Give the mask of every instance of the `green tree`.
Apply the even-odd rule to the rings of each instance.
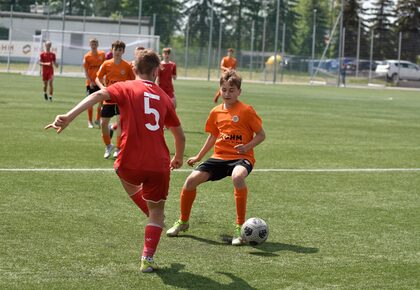
[[[0,2],[0,11],[10,11],[12,4],[13,6],[13,11],[20,12],[29,12],[30,10],[30,5],[35,3],[34,2],[33,0],[3,0],[1,1]]]
[[[303,0],[298,3],[295,10],[300,16],[297,23],[297,31],[296,38],[298,49],[299,47],[298,53],[309,56],[312,52],[312,47],[314,15],[316,9],[316,26],[315,49],[316,55],[321,55],[325,45],[324,41],[324,37],[329,31],[328,23],[329,17],[329,7],[327,1],[315,0]]]
[[[395,31],[399,33],[400,31],[402,34],[402,44],[401,55],[402,59],[410,60],[411,61],[416,62],[417,57],[420,57],[420,0],[399,0],[396,7],[396,11],[397,19],[394,25]]]
[[[158,1],[152,0],[142,0],[142,16],[147,16],[152,19],[153,15],[156,14],[156,21],[155,34],[159,35],[161,43],[165,46],[169,46],[171,43],[171,38],[173,34],[176,30],[179,30],[181,25],[180,21],[181,17],[181,3],[176,0],[162,0]],[[122,13],[124,17],[130,17],[137,18],[139,11],[139,0],[122,0],[121,5]]]
[[[391,20],[395,16],[394,11],[394,4],[393,0],[376,0],[373,5],[371,16],[372,29],[374,30],[374,59],[383,59],[396,58],[397,47],[396,38],[392,25]]]
[[[360,32],[360,47],[368,48],[369,36],[367,32],[368,28],[361,16],[366,12],[366,9],[362,8],[360,1],[356,0],[345,0],[344,11],[343,26],[345,30],[344,57],[357,57],[357,44],[358,38],[359,20],[361,25]],[[360,58],[367,58],[370,56],[368,55],[369,49],[360,49]]]

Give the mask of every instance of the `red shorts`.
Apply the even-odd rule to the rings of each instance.
[[[140,170],[125,169],[121,168],[116,168],[116,172],[119,177],[126,182],[137,186],[142,185],[143,191],[144,192],[143,197],[144,200],[153,202],[157,202],[168,199],[167,198],[169,188],[170,174],[170,170],[163,172],[156,172]]]
[[[43,71],[42,73],[42,77],[43,81],[48,81],[53,79],[54,73],[53,71]]]

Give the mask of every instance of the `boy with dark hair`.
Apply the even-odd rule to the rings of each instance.
[[[130,64],[121,58],[125,50],[125,43],[121,41],[115,41],[112,45],[113,58],[104,62],[97,73],[97,76],[95,80],[96,84],[102,89],[117,82],[122,82],[128,80],[134,80],[135,76]],[[105,101],[102,107],[101,116],[102,139],[106,147],[105,149],[104,158],[109,158],[114,148],[114,147],[111,143],[111,139],[109,125],[110,121],[113,116],[116,116],[117,122],[117,126],[116,130],[117,136],[116,149],[113,155],[114,159],[118,157],[121,145],[121,130],[118,106],[114,103],[109,101]]]
[[[185,146],[185,136],[178,118],[170,100],[167,96],[154,82],[158,73],[160,60],[156,53],[150,50],[143,50],[137,58],[136,63],[139,79],[133,81],[119,82],[102,89],[88,96],[66,114],[56,116],[55,121],[44,128],[53,128],[59,133],[65,129],[78,115],[96,103],[103,101],[110,101],[119,105],[121,116],[124,122],[122,139],[121,152],[114,164],[115,171],[119,177],[123,187],[130,197],[149,219],[145,229],[143,253],[142,251],[140,270],[144,272],[152,272],[158,268],[153,258],[156,251],[164,224],[164,206],[168,194],[170,174],[170,169],[181,168],[183,161],[183,154]],[[171,159],[165,140],[164,127],[169,128],[174,137],[175,143],[175,156]]]
[[[214,145],[214,153],[208,160],[198,165],[192,173],[186,179],[180,195],[180,208],[181,212],[179,220],[166,232],[169,237],[177,236],[182,231],[186,231],[189,227],[189,220],[192,206],[196,196],[196,189],[199,185],[208,181],[216,181],[231,175],[234,188],[234,195],[236,206],[236,225],[232,245],[240,245],[244,243],[240,235],[241,225],[245,222],[247,194],[246,178],[251,172],[255,163],[253,148],[265,140],[265,135],[261,119],[252,107],[239,101],[238,98],[241,93],[241,77],[233,70],[224,72],[220,80],[220,92],[223,99],[223,103],[213,108],[210,113],[204,129],[209,133],[207,139],[198,154],[188,159],[187,163],[191,166],[200,161]]]

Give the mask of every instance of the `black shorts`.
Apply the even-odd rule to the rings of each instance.
[[[100,90],[101,89],[97,86],[94,86],[92,89],[90,86],[86,86],[86,94],[89,95],[95,92]]]
[[[113,104],[103,104],[101,112],[101,117],[107,118],[111,118],[116,115],[119,115],[119,110],[117,105]]]
[[[231,176],[233,171],[236,166],[240,165],[246,168],[249,176],[252,170],[252,163],[245,159],[226,160],[210,158],[197,166],[194,170],[207,172],[211,175],[208,180],[214,181],[222,179],[227,176]]]

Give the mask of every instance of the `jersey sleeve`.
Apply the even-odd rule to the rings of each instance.
[[[104,62],[100,67],[97,73],[97,75],[98,79],[102,82],[104,77],[106,73],[106,66]]]
[[[175,75],[176,77],[177,73],[176,62],[175,64],[174,62],[173,67],[172,75]]]
[[[249,115],[249,123],[251,128],[253,132],[257,133],[258,132],[262,129],[262,120],[253,107],[249,107],[248,113]]]
[[[126,99],[124,96],[124,83],[122,82],[118,82],[114,84],[106,88],[106,89],[110,96],[110,101],[113,103],[118,103],[116,104],[121,105],[123,104],[125,99]]]
[[[214,111],[211,111],[206,122],[205,129],[205,131],[217,137],[219,134],[219,130],[216,124],[215,119],[215,115]]]
[[[177,127],[181,125],[178,117],[172,104],[171,102],[169,105],[169,107],[167,113],[166,117],[165,115],[165,119],[164,123],[166,127]]]

